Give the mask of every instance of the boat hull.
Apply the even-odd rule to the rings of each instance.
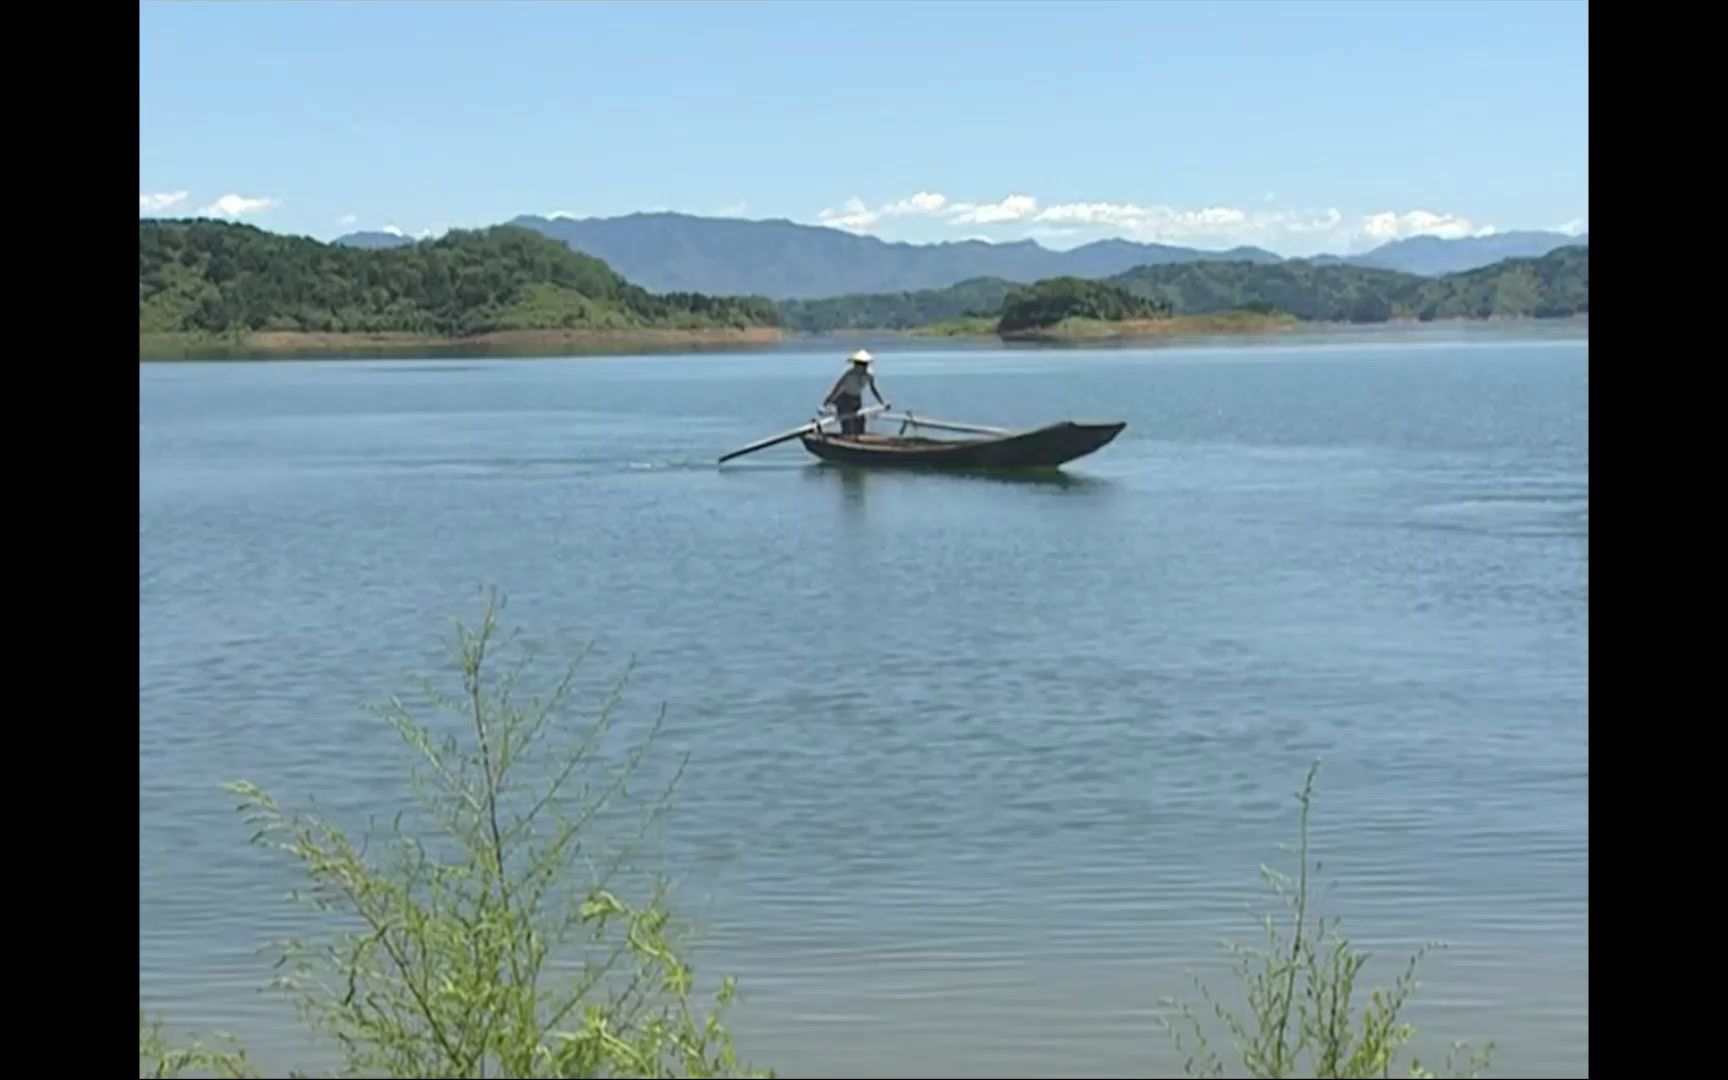
[[[1066,421],[1031,430],[984,438],[945,440],[877,435],[843,436],[827,433],[804,435],[801,440],[806,450],[819,459],[836,464],[873,466],[968,469],[1052,469],[1098,450],[1113,440],[1127,426],[1123,422],[1085,423]]]

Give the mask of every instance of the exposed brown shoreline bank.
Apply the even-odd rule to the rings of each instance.
[[[1275,333],[1291,331],[1304,325],[1293,316],[1235,312],[1215,315],[1176,316],[1168,318],[1109,321],[1086,319],[1070,319],[1048,327],[997,333],[1004,341],[1023,342],[1058,342],[1149,338],[1228,333]]]
[[[412,352],[448,352],[473,351],[523,355],[563,355],[573,353],[637,352],[754,346],[779,343],[786,335],[775,327],[742,328],[667,329],[655,328],[607,330],[585,329],[545,329],[500,331],[461,337],[393,332],[378,333],[263,331],[233,337],[184,333],[140,333],[140,360],[203,359],[235,359],[398,354]]]
[[[1454,319],[1425,322],[1409,318],[1369,324],[1306,323],[1289,316],[1248,313],[1226,313],[1112,323],[1080,319],[1033,331],[999,334],[981,320],[897,330],[861,329],[809,334],[768,327],[700,329],[516,330],[461,337],[389,332],[361,333],[270,331],[231,336],[178,333],[140,333],[140,361],[382,357],[491,354],[521,358],[740,349],[793,342],[851,341],[862,338],[1047,344],[1241,334],[1275,334],[1307,329],[1539,323],[1588,323],[1588,315],[1551,319]]]

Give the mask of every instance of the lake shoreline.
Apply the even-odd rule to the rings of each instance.
[[[341,358],[355,356],[423,355],[428,352],[477,351],[507,355],[552,357],[586,353],[597,354],[675,352],[708,349],[730,349],[779,344],[787,335],[775,327],[692,329],[637,328],[614,330],[582,329],[505,330],[463,337],[395,332],[365,333],[345,332],[266,331],[231,337],[186,333],[139,333],[139,361]]]
[[[840,331],[814,335],[802,335],[802,339],[822,340],[869,334],[926,340],[950,340],[974,343],[1004,343],[1061,344],[1077,342],[1129,342],[1150,340],[1313,332],[1403,330],[1432,327],[1506,328],[1573,325],[1588,327],[1588,314],[1553,317],[1507,317],[1435,319],[1399,318],[1374,322],[1304,321],[1291,316],[1233,312],[1210,315],[1179,316],[1162,320],[1133,320],[1120,325],[1079,319],[1054,328],[1006,333],[969,328],[963,321],[902,330],[874,331]]]
[[[1189,339],[1229,335],[1256,336],[1331,330],[1404,329],[1427,326],[1505,327],[1572,324],[1588,327],[1588,316],[1432,320],[1398,319],[1375,323],[1304,322],[1287,316],[1234,313],[1110,324],[1084,320],[1057,327],[1004,335],[962,322],[905,329],[862,329],[814,333],[793,332],[771,327],[700,329],[556,330],[515,330],[460,337],[392,332],[374,333],[274,331],[252,333],[238,338],[178,332],[140,334],[139,362],[381,359],[437,356],[532,358],[639,355],[716,351],[834,342],[841,348],[860,340],[892,340],[965,344],[1059,345]]]

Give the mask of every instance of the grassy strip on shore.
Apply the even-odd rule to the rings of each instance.
[[[520,685],[533,652],[507,661],[492,602],[476,631],[459,626],[454,652],[459,679],[449,691],[427,684],[424,697],[445,717],[425,721],[397,698],[382,713],[402,740],[414,795],[387,827],[353,838],[331,819],[289,811],[255,784],[228,784],[254,843],[298,865],[311,886],[296,897],[331,918],[314,939],[284,943],[276,986],[297,999],[304,1017],[342,1057],[341,1074],[389,1077],[701,1077],[759,1075],[739,1061],[722,1017],[734,995],[731,979],[721,980],[705,1006],[675,936],[662,880],[644,881],[644,840],[661,819],[683,766],[674,764],[663,787],[643,773],[664,710],[636,746],[618,754],[603,748],[624,684],[620,679],[585,726],[566,723],[579,655],[541,695]],[[1355,988],[1367,956],[1311,908],[1308,822],[1314,773],[1301,790],[1296,874],[1265,873],[1284,905],[1284,917],[1264,921],[1264,947],[1234,949],[1247,1011],[1231,1010],[1202,984],[1199,989],[1240,1059],[1239,1077],[1387,1077],[1415,1033],[1400,1015],[1414,989],[1415,956],[1393,986],[1359,999]],[[172,1043],[140,1007],[140,1077],[261,1075],[236,1041]],[[1226,1076],[1200,1015],[1180,1002],[1167,1002],[1163,1020],[1189,1075]],[[600,822],[623,823],[634,801],[641,823],[608,843]],[[1461,1074],[1475,1076],[1488,1059],[1472,1055]],[[1413,1060],[1405,1075],[1434,1076]],[[640,803],[644,782],[660,790]]]
[[[993,316],[976,316],[940,322],[913,328],[903,332],[909,337],[935,337],[992,339],[998,336],[996,330],[998,319]]]
[[[1009,332],[999,332],[995,318],[978,317],[942,322],[911,330],[911,337],[998,338],[1005,341],[1055,343],[1076,341],[1287,332],[1302,326],[1301,320],[1287,314],[1233,311],[1210,314],[1186,315],[1153,319],[1107,320],[1071,317],[1052,325]]]
[[[257,359],[277,357],[331,357],[396,355],[408,353],[481,352],[528,356],[547,356],[583,353],[645,352],[772,345],[784,339],[783,331],[773,327],[718,327],[693,329],[661,328],[503,330],[462,337],[392,332],[376,333],[340,332],[267,331],[233,335],[217,335],[183,332],[139,333],[139,360],[214,359]]]
[[[743,348],[850,335],[804,335],[769,327],[684,329],[665,328],[508,330],[461,337],[404,333],[265,331],[230,336],[180,332],[140,333],[139,361],[234,359],[381,357],[411,355],[480,353],[523,357],[656,352]],[[1244,312],[1114,322],[1073,318],[1051,327],[1008,334],[997,333],[995,318],[983,317],[958,320],[902,331],[872,331],[872,336],[1051,342],[1284,332],[1302,325],[1294,317]]]
[[[1104,320],[1085,318],[1068,318],[1052,325],[1000,333],[1003,340],[1058,342],[1230,334],[1267,333],[1290,331],[1301,325],[1294,316],[1251,312],[1224,312],[1215,314],[1180,316],[1152,319]]]

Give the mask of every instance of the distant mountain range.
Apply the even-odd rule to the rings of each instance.
[[[404,246],[414,243],[414,239],[398,233],[382,231],[360,231],[339,237],[335,242],[346,246],[370,250],[387,249]]]
[[[1105,278],[1140,267],[1209,262],[1272,264],[1291,261],[1264,249],[1244,246],[1221,252],[1108,238],[1065,251],[1053,251],[1030,240],[997,244],[977,240],[926,244],[891,242],[825,227],[775,220],[756,221],[700,217],[674,213],[638,213],[620,217],[575,219],[522,216],[512,221],[604,261],[626,278],[656,292],[696,292],[714,295],[753,295],[785,300],[940,289],[982,277],[1023,283],[1059,276]],[[1395,241],[1356,257],[1319,256],[1305,261],[1321,265],[1342,264],[1431,276],[1475,269],[1509,258],[1538,257],[1563,246],[1588,245],[1588,236],[1528,231],[1449,240],[1425,236]],[[336,243],[374,249],[402,246],[416,241],[390,233],[366,232],[340,237]]]
[[[656,291],[756,295],[780,299],[944,287],[973,277],[992,276],[1027,282],[1058,275],[1102,277],[1139,265],[1205,260],[1277,262],[1275,254],[1248,247],[1221,253],[1108,239],[1066,252],[1054,252],[1032,241],[995,244],[977,240],[929,244],[891,242],[829,228],[788,222],[711,219],[662,212],[606,219],[520,218],[513,221],[608,262],[628,278]]]
[[[1430,236],[1419,236],[1391,242],[1362,255],[1346,258],[1323,256],[1310,260],[1317,263],[1338,263],[1431,276],[1458,273],[1488,266],[1506,259],[1540,257],[1558,248],[1570,246],[1589,246],[1588,234],[1574,236],[1564,233],[1540,231],[1516,231],[1484,236],[1449,239]]]

